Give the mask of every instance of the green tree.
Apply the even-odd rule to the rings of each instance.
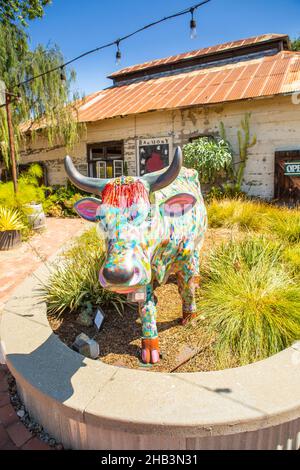
[[[6,25],[27,26],[27,20],[32,20],[36,18],[41,18],[44,13],[44,7],[52,2],[49,0],[0,0],[0,23]]]
[[[20,86],[18,84],[55,67],[59,67],[64,62],[62,54],[58,46],[45,47],[41,45],[37,46],[35,50],[29,50],[28,37],[23,29],[10,24],[0,24],[0,79],[4,81],[7,91],[19,95],[20,99],[12,103],[12,111],[15,139],[16,154],[18,158],[21,143],[25,144],[25,135],[24,130],[26,129],[30,139],[34,139],[36,129],[41,128],[50,145],[57,143],[63,144],[68,148],[72,147],[78,139],[79,125],[76,119],[76,112],[70,103],[79,97],[70,94],[71,85],[75,78],[73,70],[63,70],[64,78],[62,81],[62,70],[58,70]],[[8,169],[10,164],[8,133],[5,108],[0,109],[0,150]]]
[[[300,35],[299,37],[294,39],[291,43],[292,50],[296,51],[300,51]]]

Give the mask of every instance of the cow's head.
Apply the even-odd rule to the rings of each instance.
[[[144,285],[148,284],[151,280],[151,256],[153,245],[153,231],[159,230],[159,220],[153,221],[157,214],[151,214],[150,193],[161,189],[172,183],[179,174],[182,164],[182,155],[181,150],[178,146],[171,165],[166,169],[139,177],[124,177],[109,179],[101,179],[84,176],[78,172],[74,166],[70,157],[65,157],[65,167],[69,178],[75,186],[83,190],[100,196],[102,200],[91,197],[82,199],[75,204],[75,208],[79,215],[85,219],[94,222],[98,222],[98,233],[105,240],[107,251],[106,259],[100,268],[99,279],[102,286],[107,289],[121,293],[129,293]],[[176,215],[176,208],[188,203],[182,200],[182,194],[165,202],[164,207],[167,214]]]

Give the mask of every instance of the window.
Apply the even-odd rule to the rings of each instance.
[[[107,142],[95,144],[88,145],[87,150],[88,155],[87,157],[89,168],[89,176],[101,178],[111,178],[121,176],[123,173],[123,141],[118,141],[116,142]]]
[[[96,165],[97,171],[97,178],[106,178],[106,162],[104,161],[98,161]]]
[[[123,161],[121,160],[115,160],[113,161],[114,167],[114,175],[115,177],[122,176],[123,174]]]

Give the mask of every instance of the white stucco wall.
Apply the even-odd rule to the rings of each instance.
[[[200,134],[219,134],[220,121],[224,122],[228,139],[231,143],[238,159],[238,150],[237,133],[240,123],[246,112],[251,112],[251,121],[250,132],[257,135],[257,144],[250,149],[248,162],[246,167],[244,188],[249,194],[266,198],[272,198],[274,191],[274,154],[276,150],[291,150],[300,149],[300,104],[294,105],[290,96],[282,96],[273,98],[230,103],[206,107],[197,107],[181,110],[159,111],[133,116],[111,119],[87,124],[87,130],[80,143],[69,153],[75,159],[75,163],[86,163],[87,144],[101,142],[117,140],[124,140],[124,157],[127,162],[130,175],[135,175],[137,170],[136,142],[140,138],[170,137],[173,142],[173,147],[185,144],[193,136]],[[64,184],[66,179],[62,160],[66,153],[62,146],[54,149],[47,149],[47,144],[44,139],[38,138],[22,156],[22,161],[45,161],[47,165],[50,184]]]

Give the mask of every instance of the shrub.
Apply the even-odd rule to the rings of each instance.
[[[208,212],[209,226],[215,227],[237,228],[243,230],[249,230],[262,232],[273,236],[281,240],[285,243],[300,243],[300,213],[299,209],[289,209],[277,207],[260,201],[248,200],[239,198],[237,199],[226,199],[220,200],[214,199],[208,206]]]
[[[0,204],[4,206],[13,208],[17,208],[21,209],[22,205],[33,202],[40,203],[44,203],[45,199],[45,192],[43,188],[27,183],[22,179],[18,184],[18,193],[15,195],[12,182],[0,183]]]
[[[296,244],[294,244],[285,248],[283,252],[283,259],[286,264],[292,273],[296,276],[300,276],[300,243]]]
[[[216,227],[237,228],[243,230],[249,230],[258,231],[264,228],[265,224],[264,212],[262,204],[246,200],[238,199],[226,199],[219,201],[214,199],[207,208],[208,212],[208,218],[210,227]]]
[[[5,207],[0,206],[0,232],[4,231],[17,230],[23,230],[25,227],[23,223],[21,214],[16,210]]]
[[[39,187],[39,178],[43,176],[43,171],[40,165],[36,164],[31,164],[27,171],[22,173],[18,180],[18,190],[17,194],[14,193],[13,182],[1,183],[0,181],[0,204],[7,207],[14,208],[18,208],[22,213],[24,205],[32,202],[45,204],[45,195],[46,187]]]
[[[300,209],[294,209],[272,208],[273,209],[269,214],[270,216],[268,222],[269,231],[275,235],[279,238],[284,242],[293,243],[300,243]]]
[[[202,286],[198,303],[199,310],[205,316],[208,328],[217,333],[216,352],[221,364],[225,364],[229,356],[237,358],[240,364],[244,364],[265,358],[278,352],[300,338],[300,286],[285,267],[282,260],[283,254],[282,247],[279,242],[271,242],[264,238],[260,237],[247,240],[231,242],[216,249],[211,253],[205,266]]]
[[[207,137],[201,137],[187,144],[183,147],[184,161],[184,165],[189,168],[192,168],[198,171],[201,182],[206,183],[212,183],[219,177],[224,177],[229,172],[231,172],[232,156],[232,152],[228,143],[222,139],[215,139]]]
[[[64,253],[56,265],[48,281],[41,289],[41,296],[48,306],[48,312],[59,316],[68,311],[73,312],[84,306],[89,302],[95,305],[113,305],[120,314],[126,303],[126,298],[103,289],[100,284],[98,278],[99,270],[103,261],[104,255],[101,244],[96,232],[96,227],[92,229],[84,233],[75,243],[73,247]]]
[[[73,217],[77,216],[74,206],[75,202],[82,198],[85,194],[78,191],[79,190],[69,183],[65,186],[61,186],[48,188],[50,193],[44,205],[44,207],[46,214],[52,216],[57,217]]]

